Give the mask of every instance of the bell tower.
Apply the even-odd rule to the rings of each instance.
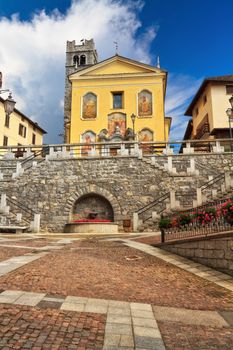
[[[69,130],[70,126],[71,106],[71,84],[69,80],[69,75],[78,71],[82,69],[86,68],[95,64],[98,62],[98,56],[93,39],[88,40],[83,38],[80,45],[76,45],[75,40],[71,41],[67,41],[66,48],[66,54],[65,85],[64,108],[64,142],[69,144]]]

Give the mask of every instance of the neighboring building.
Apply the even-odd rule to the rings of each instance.
[[[5,113],[4,106],[4,99],[0,97],[0,146],[21,145],[41,145],[43,142],[43,135],[46,134],[46,131],[42,129],[39,125],[31,120],[26,116],[15,108],[13,112],[8,117]]]
[[[185,139],[213,139],[230,138],[228,116],[226,115],[226,111],[230,106],[229,99],[233,93],[233,75],[226,75],[224,76],[212,77],[205,79],[193,99],[185,113],[186,116],[192,116],[192,122],[188,123],[184,138]]]
[[[87,143],[107,140],[112,141],[132,139],[134,130],[137,138],[143,141],[163,141],[168,139],[171,122],[171,118],[166,118],[164,114],[164,103],[166,91],[167,77],[167,72],[159,68],[117,55],[98,63],[97,62],[97,53],[95,49],[93,40],[88,41],[86,39],[83,45],[75,45],[75,42],[67,42],[67,54],[66,67],[67,75],[72,69],[74,72],[68,76],[66,83],[65,100],[65,142],[70,143],[86,142]],[[132,114],[136,115],[135,122],[133,126],[131,116]]]

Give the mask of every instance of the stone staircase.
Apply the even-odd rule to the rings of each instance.
[[[44,153],[46,152],[46,148],[42,149],[44,150],[40,150],[33,152],[35,153],[31,152],[22,153],[22,157],[18,158],[16,158],[12,155],[9,159],[3,157],[0,161],[0,182],[10,182],[16,178],[24,174],[24,172],[32,168],[37,166],[42,163],[46,160],[45,154]],[[8,156],[9,158],[9,153]]]
[[[167,214],[173,211],[184,211],[211,201],[229,196],[233,194],[233,177],[230,171],[223,173],[210,166],[203,164],[199,161],[193,161],[191,156],[189,159],[172,159],[173,157],[167,157],[167,163],[164,162],[164,157],[155,156],[157,157],[142,157],[142,161],[149,164],[157,170],[166,171],[170,176],[173,181],[173,191],[170,191],[167,195],[163,194],[153,201],[137,211],[134,215],[134,230],[143,231],[153,231],[158,229],[158,222],[163,212]]]
[[[1,194],[0,209],[0,232],[18,232],[16,233],[23,232],[39,232],[40,226],[40,215],[24,205],[23,203],[19,203],[16,199],[7,197],[6,194]]]

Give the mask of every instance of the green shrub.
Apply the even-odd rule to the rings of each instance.
[[[167,218],[161,218],[159,222],[159,228],[162,229],[170,228],[171,226],[171,220]]]

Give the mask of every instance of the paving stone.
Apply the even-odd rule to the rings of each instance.
[[[89,304],[86,304],[84,308],[84,312],[97,313],[103,314],[107,313],[107,311],[108,307],[104,305],[99,305],[96,303],[92,303],[94,304],[87,303]]]
[[[139,303],[130,303],[131,311],[132,309],[136,310],[151,311],[152,311],[152,309],[151,305],[147,304]]]
[[[37,306],[37,307],[45,309],[49,308],[54,309],[60,309],[62,304],[61,302],[47,301],[43,299],[43,300],[38,303]]]
[[[130,307],[130,303],[128,302],[120,301],[110,300],[109,303],[109,307],[123,308],[126,309],[124,308],[128,308]]]
[[[137,336],[147,337],[156,338],[161,338],[161,336],[160,332],[158,328],[151,328],[138,326],[134,326],[134,334]]]
[[[67,296],[65,300],[65,302],[72,303],[83,304],[87,303],[88,299],[89,298],[83,297]]]
[[[231,291],[233,291],[233,284],[232,282],[224,281],[219,281],[221,282],[216,282],[216,284],[227,289]]]
[[[139,318],[133,317],[132,319],[134,327],[135,326],[142,326],[150,328],[158,328],[157,323],[155,320],[155,319]]]
[[[123,308],[113,307],[109,306],[108,310],[108,314],[117,315],[126,316],[130,316],[131,312],[130,313],[130,308]]]
[[[190,310],[178,308],[169,307],[153,306],[153,308],[156,320],[163,321],[179,322],[187,324],[199,325],[217,327],[223,327],[227,326],[226,321],[215,311]]]
[[[66,300],[63,298],[59,298],[59,297],[57,298],[53,297],[49,297],[45,296],[43,299],[43,301],[55,302],[60,303],[62,303]]]
[[[85,304],[81,304],[69,302],[64,302],[61,306],[61,310],[66,310],[79,312],[83,312],[85,307]]]
[[[113,345],[118,346],[120,343],[121,335],[117,334],[115,334],[107,333],[105,336],[104,342],[104,346],[111,345]]]
[[[111,345],[107,345],[103,347],[103,350],[134,350],[134,347],[124,347]]]
[[[109,305],[109,301],[105,299],[101,299],[91,298],[89,300],[88,298],[87,305],[89,305],[94,304],[103,306],[107,306]]]
[[[44,298],[45,294],[39,293],[34,293],[26,292],[16,300],[15,299],[14,304],[26,305],[31,306],[35,306]]]
[[[105,329],[106,334],[109,333],[113,334],[128,335],[132,335],[132,326],[130,325],[112,323],[107,323]]]
[[[13,291],[7,290],[3,292],[0,295],[0,303],[13,303],[24,294],[24,292],[18,291]]]
[[[148,311],[138,310],[132,309],[131,311],[132,317],[145,318],[154,319],[154,316],[152,311]]]
[[[157,339],[148,337],[136,336],[135,337],[135,341],[136,349],[139,348],[149,350],[166,350],[166,349],[162,340],[163,339]]]
[[[121,335],[120,342],[120,346],[123,347],[134,347],[134,341],[133,336],[123,335]]]
[[[218,313],[222,316],[229,325],[233,326],[233,311],[219,311]]]
[[[107,323],[115,323],[126,324],[131,325],[131,317],[124,316],[114,315],[109,315],[108,313],[107,319]]]

